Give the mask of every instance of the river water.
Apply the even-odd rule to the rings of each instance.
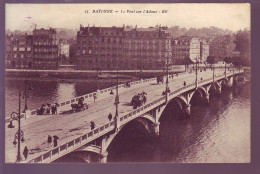
[[[207,162],[212,163],[221,162],[236,162],[250,162],[250,82],[238,87],[224,90],[221,95],[210,98],[210,106],[196,105],[191,106],[191,116],[184,119],[176,119],[178,113],[172,113],[170,117],[161,121],[160,128],[160,136],[156,138],[147,132],[142,126],[135,123],[131,124],[122,130],[111,146],[108,150],[108,162],[173,162],[182,163]],[[29,79],[26,84],[34,89],[29,92],[28,105],[31,110],[41,106],[41,104],[51,103],[65,101],[68,99],[94,91],[98,86],[100,89],[115,85],[115,80],[105,80],[97,84],[97,80],[68,80],[46,79]],[[19,84],[24,83],[23,79],[6,79],[6,90],[5,94],[6,98],[6,117],[9,117],[11,113],[18,110],[18,102]],[[22,99],[22,110],[24,107],[24,99]]]

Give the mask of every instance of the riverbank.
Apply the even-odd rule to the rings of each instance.
[[[115,70],[104,70],[100,72],[101,71],[98,72],[94,70],[33,70],[13,69],[6,69],[5,73],[6,77],[10,78],[12,77],[19,78],[30,77],[45,78],[49,78],[70,79],[95,78],[102,79],[113,79],[117,78],[117,71]],[[165,74],[165,70],[143,70],[142,73],[138,70],[118,70],[118,75],[120,79],[129,79],[135,77],[149,78]],[[173,74],[182,72],[184,71],[176,70],[169,70],[169,73]]]

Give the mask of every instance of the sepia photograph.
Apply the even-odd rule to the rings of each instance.
[[[132,4],[128,3],[38,4],[24,4],[6,3],[5,8],[5,139],[5,163],[61,163],[135,163],[251,163],[251,157],[251,15],[251,7],[249,3],[137,3]]]

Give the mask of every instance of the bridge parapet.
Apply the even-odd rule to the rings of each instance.
[[[53,161],[57,159],[61,156],[65,155],[86,144],[107,133],[113,130],[114,129],[115,121],[112,121],[95,129],[79,137],[59,146],[58,147],[53,149],[46,153],[44,153],[29,161],[26,162],[30,163],[47,163],[51,161]]]

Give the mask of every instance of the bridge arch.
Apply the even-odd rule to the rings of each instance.
[[[121,155],[130,152],[134,149],[140,150],[140,148],[137,144],[138,144],[144,140],[142,139],[149,139],[156,136],[155,127],[156,124],[153,121],[153,119],[149,119],[148,117],[144,117],[142,116],[132,120],[125,124],[121,126],[120,127],[117,132],[111,134],[105,144],[107,144],[106,145],[102,147],[102,151],[107,151],[108,155],[108,161],[112,160],[114,161],[116,155],[121,154],[119,155],[121,159]]]
[[[198,88],[193,92],[192,92],[190,97],[188,98],[190,99],[189,102],[191,105],[191,106],[195,104],[204,104],[204,102],[207,98],[209,94],[208,93],[207,89],[206,89],[202,86]]]
[[[71,152],[70,153],[63,156],[52,162],[55,163],[84,163],[99,162],[99,154],[96,153],[91,151],[85,150],[81,149],[83,150],[78,150]]]
[[[178,113],[183,114],[183,113],[187,113],[187,107],[191,106],[190,105],[188,99],[187,99],[182,95],[180,95],[170,100],[167,104],[163,109],[163,110],[159,116],[158,117],[159,122],[161,122],[161,120],[165,119],[164,117],[169,114],[172,115],[170,114],[174,112]],[[180,114],[176,114],[178,115]]]

